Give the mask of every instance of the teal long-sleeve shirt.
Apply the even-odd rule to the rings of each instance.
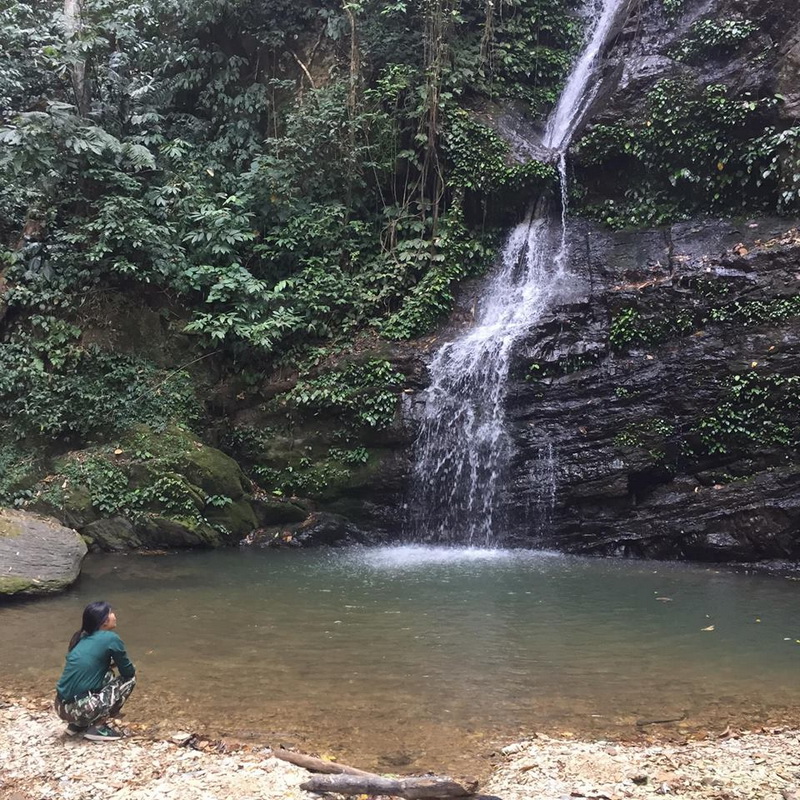
[[[87,692],[96,691],[102,688],[104,677],[113,662],[122,677],[129,678],[134,677],[135,669],[126,652],[125,645],[117,634],[109,630],[100,630],[80,639],[74,648],[68,652],[64,669],[56,688],[58,696],[64,701],[68,701]]]

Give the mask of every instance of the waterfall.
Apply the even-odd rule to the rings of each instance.
[[[409,535],[413,540],[481,544],[492,543],[499,523],[500,493],[513,449],[505,424],[505,402],[512,345],[547,311],[565,274],[567,193],[566,149],[596,95],[591,81],[623,0],[591,0],[586,10],[587,23],[583,46],[548,122],[542,144],[554,154],[561,182],[561,220],[553,220],[549,204],[540,200],[508,235],[497,270],[488,283],[476,316],[476,323],[467,333],[441,347],[430,363],[431,382],[426,395],[412,476]],[[551,445],[542,446],[542,504],[552,505],[556,489],[555,455]]]
[[[620,0],[590,0],[586,11],[589,19],[584,38],[586,42],[573,66],[557,103],[547,122],[543,143],[545,147],[552,149],[561,154],[565,153],[575,132],[596,96],[597,85],[591,85],[591,81],[620,9],[623,4]]]

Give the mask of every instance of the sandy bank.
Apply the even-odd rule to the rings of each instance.
[[[97,800],[169,800],[311,800],[314,796],[298,788],[310,773],[269,756],[269,751],[242,748],[229,752],[181,747],[173,743],[133,737],[117,742],[96,744],[65,736],[64,727],[51,712],[12,703],[0,703],[0,797],[4,800]],[[625,745],[602,742],[567,741],[543,736],[512,746],[481,791],[506,800],[567,800],[574,798],[613,800],[673,797],[701,800],[800,800],[800,730],[774,730],[678,744]]]

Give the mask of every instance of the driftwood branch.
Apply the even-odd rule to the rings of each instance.
[[[272,751],[273,756],[301,767],[313,772],[327,773],[323,776],[315,776],[301,785],[302,789],[320,794],[332,792],[347,795],[377,794],[394,796],[411,800],[433,800],[453,798],[473,798],[473,800],[499,800],[499,798],[480,797],[475,794],[478,786],[477,781],[469,781],[464,785],[458,783],[449,778],[436,776],[392,779],[345,765],[284,749],[279,748]]]
[[[277,758],[296,765],[313,772],[332,774],[346,774],[358,776],[375,777],[373,773],[363,771],[353,767],[299,753],[281,748],[272,751],[272,755]]]
[[[452,798],[472,798],[477,786],[466,787],[447,778],[438,777],[393,779],[372,775],[335,774],[335,775],[315,776],[301,785],[301,789],[317,793],[337,793],[348,795],[374,794],[395,796],[409,800],[428,800]]]

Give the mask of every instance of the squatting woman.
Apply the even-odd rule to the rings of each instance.
[[[116,615],[108,603],[99,601],[88,604],[83,612],[82,627],[70,639],[64,670],[56,688],[55,709],[60,718],[69,723],[67,730],[68,735],[83,734],[84,738],[94,741],[108,741],[122,738],[122,734],[105,723],[108,719],[117,715],[135,686],[135,669],[126,652],[124,644],[116,632]],[[112,662],[119,672],[119,676],[115,676],[111,669]]]

